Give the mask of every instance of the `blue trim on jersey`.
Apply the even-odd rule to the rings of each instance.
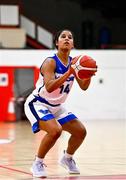
[[[53,114],[49,114],[44,116],[39,120],[47,121],[51,119],[54,119],[55,118]]]
[[[59,104],[52,104],[50,103],[45,99],[38,95],[39,96],[34,95],[34,96],[36,99],[37,100],[41,102],[51,106],[54,107],[61,105]]]
[[[30,102],[29,103],[29,107],[32,113],[36,119],[37,120],[41,119],[40,118],[36,112],[34,107],[33,104],[33,103],[37,101],[37,99],[35,98]]]
[[[74,76],[70,77],[68,77],[66,81],[68,82],[73,81],[74,81]]]
[[[33,103],[37,101],[37,99],[35,98],[30,102],[29,103],[29,107],[32,113],[36,119],[36,122],[32,125],[32,129],[33,133],[36,133],[40,131],[39,126],[38,120],[49,121],[47,120],[54,119],[55,118],[53,114],[51,114],[51,113],[44,116],[40,118],[36,112],[35,108],[34,107]],[[43,112],[42,114],[44,114]]]
[[[65,117],[60,119],[58,119],[58,122],[62,125],[72,120],[78,118],[73,114],[69,114]]]
[[[38,90],[39,93],[40,91],[43,86],[41,86]]]
[[[61,74],[63,74],[68,71],[72,57],[69,56],[69,61],[67,66],[64,65],[57,56],[56,53],[52,58],[55,60],[56,64],[56,68],[55,72]]]
[[[37,122],[35,122],[32,126],[32,132],[35,133],[39,132],[40,131],[39,126],[38,120]]]
[[[33,102],[34,102],[38,101],[34,98],[29,104],[29,107],[32,113],[36,119],[36,122],[32,125],[32,129],[33,133],[36,133],[40,131],[39,126],[38,120],[40,119],[38,115],[35,110],[34,105],[33,107]]]

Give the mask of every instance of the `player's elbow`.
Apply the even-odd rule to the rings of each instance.
[[[56,87],[54,85],[48,84],[46,85],[45,86],[45,87],[48,93],[52,93],[55,89],[56,91]]]
[[[79,84],[80,88],[85,91],[89,88],[89,84]]]
[[[82,90],[86,91],[88,88],[89,87],[81,87]]]
[[[47,82],[46,84],[45,82],[45,87],[47,92],[50,93],[54,91],[54,87],[52,83],[51,82]]]
[[[54,91],[53,88],[47,86],[46,89],[48,93],[50,93]]]

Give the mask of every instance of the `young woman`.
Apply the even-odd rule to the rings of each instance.
[[[68,142],[68,145],[60,162],[61,165],[67,168],[69,173],[74,174],[78,174],[80,173],[73,158],[73,156],[76,151],[80,146],[85,138],[86,134],[86,130],[83,124],[78,119],[74,114],[66,110],[62,105],[65,101],[70,91],[75,78],[79,85],[82,90],[86,90],[89,86],[91,78],[81,80],[77,78],[71,65],[72,59],[69,55],[71,50],[74,48],[74,42],[73,33],[69,30],[65,29],[58,32],[55,37],[54,42],[57,49],[57,53],[52,57],[47,57],[41,66],[40,70],[40,74],[36,85],[36,89],[32,93],[27,99],[25,103],[25,113],[31,124],[33,133],[36,133],[41,130],[43,130],[47,133],[41,141],[39,148],[31,169],[34,177],[46,177],[47,175],[45,167],[43,161],[45,157],[48,152],[53,146],[63,131],[67,131],[71,135]]]

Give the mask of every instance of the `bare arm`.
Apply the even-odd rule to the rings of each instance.
[[[77,82],[82,90],[87,90],[91,82],[91,78],[87,79],[80,79],[76,76],[75,72],[74,74],[76,78]]]
[[[60,77],[57,79],[55,79],[55,72],[54,74],[56,66],[56,65],[54,60],[52,59],[46,59],[41,69],[41,71],[44,77],[44,80],[45,86],[48,92],[51,92],[55,90],[61,86],[66,80],[70,75],[72,73],[71,68],[65,73]]]

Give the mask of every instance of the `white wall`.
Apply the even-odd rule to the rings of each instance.
[[[92,120],[93,119],[97,119],[101,120],[104,119],[113,120],[126,119],[126,50],[74,50],[71,52],[71,56],[75,56],[81,54],[86,54],[91,56],[97,61],[98,67],[98,71],[96,75],[92,79],[92,83],[87,91],[82,91],[78,86],[76,82],[75,82],[71,93],[68,98],[66,105],[77,114],[77,115],[85,120],[88,119]],[[11,66],[35,66],[39,67],[44,59],[48,56],[52,55],[57,51],[53,50],[0,50],[0,66],[6,65]],[[103,83],[99,83],[102,79]]]
[[[0,5],[0,24],[3,25],[13,25],[11,26],[15,25],[13,26],[19,25],[19,7],[16,5]]]

